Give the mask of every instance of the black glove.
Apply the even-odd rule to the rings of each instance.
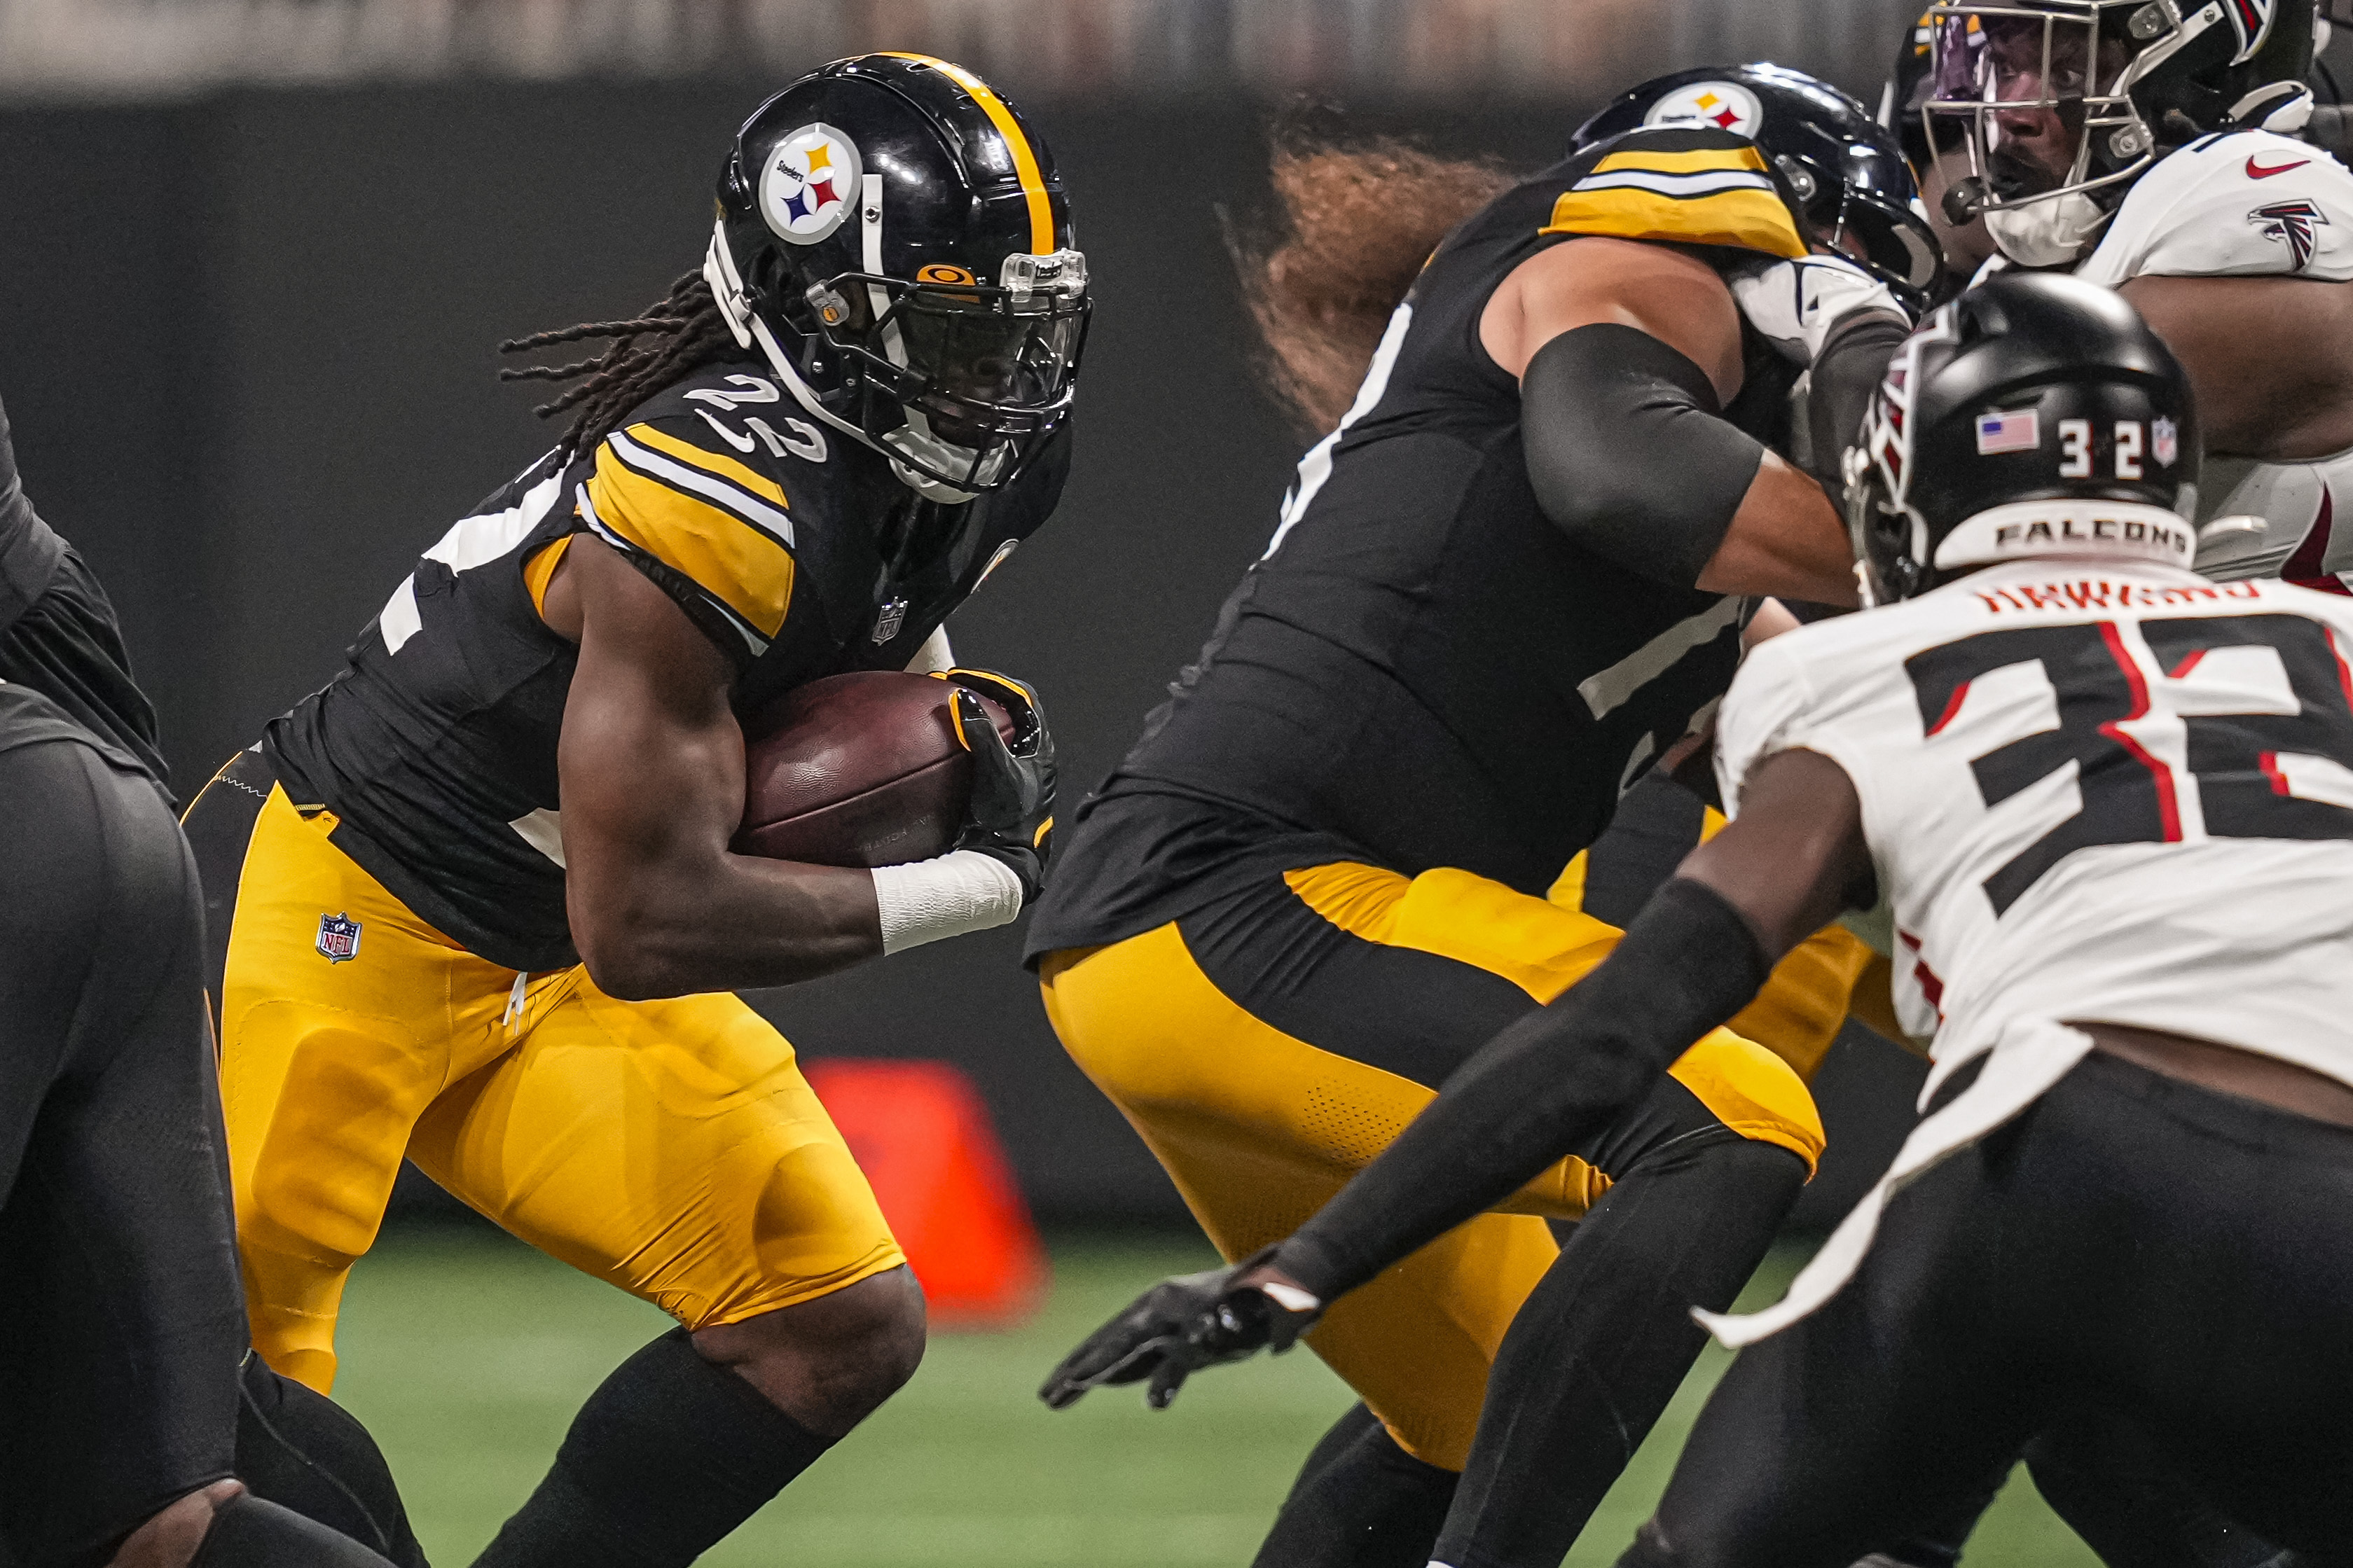
[[[1026,683],[989,671],[954,668],[942,677],[959,689],[953,700],[958,737],[974,757],[973,788],[965,822],[953,847],[977,851],[1008,865],[1021,881],[1025,906],[1041,891],[1049,851],[1056,784],[1056,752],[1036,691]],[[975,693],[998,703],[1013,721],[1015,735],[1008,746]]]
[[[1067,1408],[1092,1388],[1149,1380],[1145,1401],[1154,1409],[1166,1408],[1190,1373],[1207,1366],[1244,1359],[1263,1347],[1277,1354],[1288,1350],[1321,1316],[1322,1305],[1309,1298],[1303,1310],[1287,1307],[1258,1285],[1236,1287],[1232,1281],[1272,1254],[1272,1248],[1227,1268],[1162,1280],[1090,1337],[1056,1368],[1039,1393],[1050,1408]]]

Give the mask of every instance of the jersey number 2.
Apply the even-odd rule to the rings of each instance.
[[[2138,629],[2168,679],[2155,694],[2112,621],[1986,632],[1924,651],[1906,660],[1927,735],[1935,735],[1957,714],[1971,681],[2000,668],[2039,662],[2057,698],[2058,727],[2017,739],[1973,759],[1970,765],[1985,805],[1994,807],[2074,761],[2082,806],[1986,879],[1985,889],[1998,916],[2058,862],[2076,850],[2098,845],[2179,841],[2183,836],[2176,773],[2120,727],[2154,711],[2178,715],[2187,731],[2187,759],[2210,837],[2305,839],[2353,838],[2353,808],[2296,795],[2282,758],[2317,757],[2353,771],[2353,680],[2325,626],[2296,615],[2142,619]],[[2299,710],[2292,714],[2181,712],[2165,690],[2212,650],[2266,647],[2276,652]]]

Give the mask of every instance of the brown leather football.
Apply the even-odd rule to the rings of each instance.
[[[870,868],[930,858],[949,849],[969,804],[973,763],[955,733],[951,683],[927,676],[874,670],[817,679],[786,694],[756,716],[746,748],[746,806],[733,846],[738,853],[803,863]],[[980,700],[1009,742],[1014,722],[999,705],[984,697]]]

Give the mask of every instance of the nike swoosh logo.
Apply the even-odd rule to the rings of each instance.
[[[2285,173],[2306,165],[2311,160],[2299,160],[2269,167],[2261,166],[2253,155],[2246,161],[2245,173],[2249,178],[2258,180]]]

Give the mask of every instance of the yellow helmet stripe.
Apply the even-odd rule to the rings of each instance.
[[[884,56],[921,62],[941,71],[966,90],[1002,134],[1011,153],[1018,179],[1027,201],[1030,222],[1030,249],[1035,255],[1051,255],[1056,249],[1050,204],[1036,153],[1006,104],[985,81],[963,68],[934,57],[903,51],[883,51]]]

